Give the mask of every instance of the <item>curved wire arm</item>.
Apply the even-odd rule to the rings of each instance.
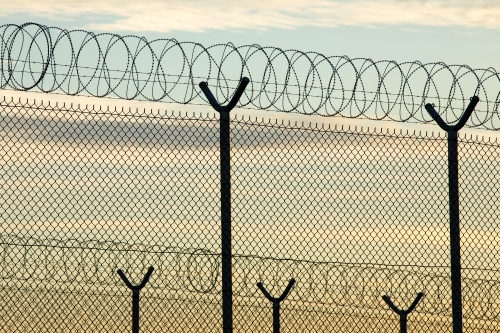
[[[407,310],[403,310],[396,307],[391,300],[390,297],[386,295],[382,296],[383,299],[391,309],[392,310],[399,315],[406,315],[412,312],[415,308],[421,299],[424,295],[424,294],[425,293],[421,292],[417,294],[417,296],[413,302]]]
[[[264,295],[268,300],[274,303],[279,303],[283,301],[286,298],[296,281],[292,278],[289,282],[286,288],[280,297],[276,298],[277,297],[272,297],[269,293],[264,287],[262,282],[258,282],[257,285]]]
[[[207,82],[204,81],[200,82],[199,86],[207,98],[209,102],[214,109],[219,112],[229,112],[234,108],[241,97],[246,87],[250,81],[248,77],[243,77],[232,98],[229,103],[225,106],[221,106],[217,101],[210,90],[208,86]]]
[[[133,291],[140,291],[147,283],[154,269],[151,265],[148,270],[143,279],[139,285],[133,285],[125,275],[122,270],[118,270],[117,272],[128,288],[132,290]]]
[[[479,101],[479,96],[473,96],[470,100],[470,102],[464,113],[460,119],[455,125],[451,126],[445,123],[444,121],[438,113],[434,108],[432,104],[426,103],[425,108],[431,116],[442,129],[448,132],[451,131],[459,131],[463,127],[470,117],[475,108]]]

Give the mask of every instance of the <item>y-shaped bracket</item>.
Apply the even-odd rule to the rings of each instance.
[[[382,296],[383,299],[388,305],[392,310],[400,316],[400,333],[407,333],[407,315],[413,311],[419,302],[420,300],[424,295],[425,294],[421,292],[419,293],[418,293],[416,298],[411,305],[407,310],[402,310],[397,308],[390,299],[389,296],[383,295],[385,296]]]
[[[459,211],[459,186],[458,163],[458,131],[465,125],[479,101],[479,97],[473,96],[462,117],[457,124],[451,126],[445,123],[431,104],[426,104],[425,108],[431,116],[442,129],[447,132],[448,138],[448,156],[449,190],[449,207],[450,229],[450,253],[452,304],[453,333],[462,333],[462,316],[461,273],[460,226]]]
[[[213,95],[208,87],[207,82],[200,82],[199,86],[207,98],[212,107],[217,111],[221,113],[224,112],[230,112],[234,108],[241,97],[246,87],[250,81],[247,77],[243,77],[238,87],[229,103],[225,106],[221,106],[217,101]]]
[[[432,104],[425,104],[425,108],[431,116],[441,128],[447,132],[453,131],[456,132],[460,130],[465,124],[467,122],[479,101],[479,97],[473,96],[470,100],[470,102],[463,115],[457,124],[451,126],[445,123],[438,113],[434,108]]]
[[[118,270],[117,272],[128,288],[132,290],[132,333],[139,333],[139,298],[140,290],[145,286],[149,279],[154,269],[153,267],[149,267],[149,268],[142,281],[139,285],[132,285],[131,283],[125,275],[122,270]]]
[[[218,103],[208,87],[207,82],[201,82],[199,86],[214,109],[220,113],[220,152],[221,194],[221,250],[222,260],[221,264],[222,276],[222,317],[223,333],[232,333],[233,329],[232,320],[232,272],[231,223],[231,188],[230,125],[230,121],[229,113],[236,105],[243,93],[250,80],[245,77],[243,77],[231,100],[226,106],[222,106]]]
[[[271,296],[267,290],[263,286],[262,282],[257,283],[258,288],[259,288],[267,299],[272,302],[273,306],[273,333],[280,333],[280,304],[287,296],[295,282],[293,278],[289,281],[288,285],[280,297],[276,298]]]

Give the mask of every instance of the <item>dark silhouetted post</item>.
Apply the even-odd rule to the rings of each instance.
[[[135,286],[131,284],[131,283],[124,274],[122,270],[118,270],[117,272],[128,288],[132,290],[132,333],[139,333],[139,300],[140,290],[145,286],[149,279],[154,269],[153,267],[149,267],[149,268],[141,283]]]
[[[424,293],[420,292],[422,293],[418,293],[416,298],[409,308],[406,310],[402,310],[397,308],[392,302],[389,297],[385,295],[381,297],[383,298],[383,299],[388,305],[391,309],[392,310],[400,316],[400,333],[407,333],[407,315],[411,313],[415,308],[419,302],[420,300],[424,295]]]
[[[458,131],[465,125],[476,106],[479,101],[479,97],[473,96],[470,102],[462,117],[457,124],[450,126],[445,123],[431,104],[426,104],[425,107],[428,112],[440,127],[448,133],[448,159],[449,181],[449,204],[450,226],[450,247],[451,269],[452,309],[453,329],[453,333],[462,333],[462,322],[461,267],[460,234],[459,205],[459,187],[458,164]]]
[[[288,284],[288,285],[282,295],[278,298],[272,297],[267,290],[263,286],[262,282],[257,283],[258,288],[259,288],[267,299],[272,302],[273,306],[273,333],[280,333],[280,304],[287,296],[295,282],[295,280],[291,279]]]
[[[222,106],[218,103],[208,87],[207,82],[201,82],[199,85],[212,107],[220,113],[220,161],[221,183],[221,244],[222,266],[222,311],[223,333],[232,333],[232,272],[231,219],[231,171],[230,138],[230,118],[229,113],[236,105],[243,93],[250,80],[244,76],[241,81],[231,100],[226,106]]]

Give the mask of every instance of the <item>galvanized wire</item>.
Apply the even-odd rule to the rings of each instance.
[[[401,122],[433,122],[424,109],[425,103],[435,103],[437,109],[448,123],[454,123],[459,119],[471,96],[478,95],[481,101],[467,126],[493,130],[500,129],[500,75],[495,68],[474,69],[466,65],[450,65],[443,63],[399,62],[391,60],[376,60],[343,56],[328,56],[314,52],[306,52],[253,45],[236,46],[230,43],[205,46],[199,43],[178,41],[174,39],[148,40],[142,37],[107,33],[96,33],[80,30],[66,30],[34,23],[20,25],[7,24],[0,26],[0,89],[9,89],[125,99],[167,102],[185,104],[208,104],[198,87],[199,82],[206,81],[222,105],[228,101],[242,77],[249,77],[251,81],[238,107],[354,118],[385,119]]]

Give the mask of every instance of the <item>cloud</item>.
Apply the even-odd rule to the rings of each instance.
[[[20,14],[51,19],[59,19],[70,20],[75,27],[92,30],[109,31],[155,32],[188,31],[200,32],[215,29],[236,30],[281,28],[292,29],[307,26],[330,27],[355,25],[361,26],[408,25],[433,26],[455,26],[500,28],[500,2],[492,0],[467,1],[455,0],[428,1],[424,0],[345,0],[341,1],[319,0],[312,2],[308,0],[259,0],[247,2],[224,0],[171,0],[167,1],[149,0],[138,1],[134,0],[85,0],[67,0],[63,1],[45,0],[19,0],[4,3],[0,15],[7,17],[14,14]],[[87,23],[81,23],[83,17]]]

